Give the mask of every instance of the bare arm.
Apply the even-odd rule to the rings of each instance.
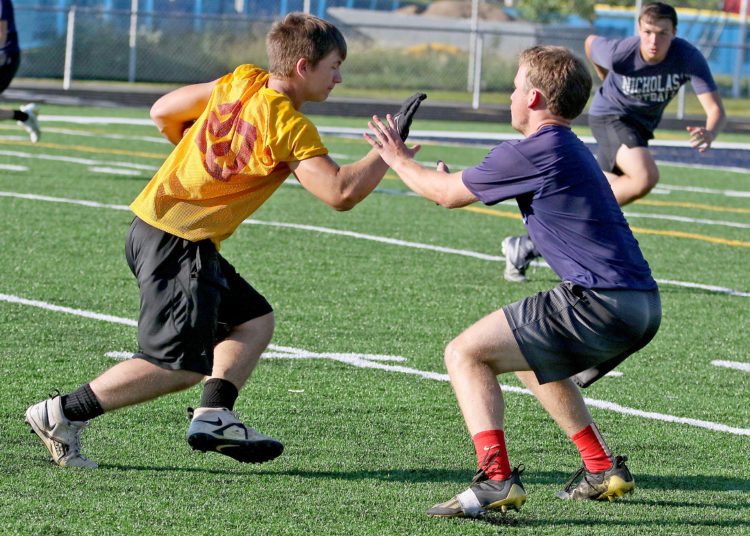
[[[184,130],[202,114],[208,102],[216,81],[206,83],[197,84],[181,87],[166,94],[157,100],[151,108],[150,113],[152,119],[161,133],[171,142],[176,145],[182,139]]]
[[[412,158],[420,146],[409,149],[401,140],[395,129],[391,116],[387,115],[389,126],[384,125],[378,117],[374,116],[369,125],[373,135],[364,134],[365,138],[381,156],[394,170],[410,189],[425,198],[447,208],[457,208],[469,205],[477,200],[476,196],[467,189],[462,180],[462,172],[450,173],[442,161],[438,162],[437,169],[433,171],[422,166]]]
[[[0,47],[2,47],[6,44],[7,36],[8,36],[7,29],[7,21],[3,20],[0,20]]]
[[[599,37],[598,35],[594,35],[592,34],[587,37],[584,44],[585,46],[585,53],[590,62],[593,66],[596,72],[598,77],[602,80],[604,80],[608,74],[608,70],[597,64],[593,61],[591,54],[591,48],[593,41]]]
[[[726,122],[726,114],[724,109],[722,100],[718,92],[714,91],[697,95],[698,99],[706,114],[706,122],[705,127],[688,126],[687,129],[690,134],[690,140],[691,146],[700,152],[704,152],[709,149],[711,145],[723,128]]]
[[[388,168],[376,151],[370,151],[367,155],[357,162],[348,165],[340,166],[327,155],[314,157],[302,161],[296,162],[291,165],[292,170],[303,187],[319,199],[336,210],[345,211],[351,209],[368,195],[380,183]]]

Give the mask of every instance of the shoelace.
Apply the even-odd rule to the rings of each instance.
[[[574,482],[583,474],[585,479],[586,475],[586,468],[582,465],[570,478],[563,489],[567,492],[570,492]],[[612,466],[610,470],[621,467],[627,460],[627,456],[624,455],[620,456],[616,456],[612,461]],[[586,478],[587,483],[590,482]]]
[[[580,476],[586,471],[585,466],[581,466],[570,478],[565,485],[564,490],[569,493],[573,486],[573,485]]]
[[[70,449],[69,453],[73,454],[75,457],[79,457],[87,461],[87,458],[80,454],[80,437],[82,432],[85,425],[76,429],[74,436],[75,443],[74,446],[69,445]]]
[[[479,469],[471,482],[474,483],[484,480],[488,478],[486,471],[494,465],[499,464],[499,451],[498,449],[499,445],[491,445],[484,447],[486,453],[479,465]]]
[[[499,465],[499,450],[495,447],[499,447],[499,445],[490,445],[484,448],[487,452],[479,465],[479,469],[472,480],[472,484],[488,479],[486,471],[493,465]],[[525,468],[524,464],[519,464],[510,473],[517,472],[519,476],[524,472]]]

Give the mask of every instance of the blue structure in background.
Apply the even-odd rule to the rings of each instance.
[[[305,0],[137,0],[142,23],[149,27],[158,24],[158,17],[148,16],[153,13],[187,15],[194,31],[201,31],[205,22],[198,17],[209,15],[244,17],[257,20],[271,20],[291,11],[303,11]],[[740,33],[740,20],[737,14],[710,10],[678,9],[678,35],[692,42],[704,52],[715,75],[734,75],[738,41]],[[35,46],[51,37],[63,36],[66,32],[67,12],[71,6],[96,9],[101,12],[116,11],[122,14],[130,11],[132,0],[14,0],[22,48]],[[600,35],[619,37],[634,35],[635,18],[633,9],[613,7],[598,7],[592,31]],[[311,13],[324,18],[328,8],[337,7],[391,11],[400,7],[402,2],[398,0],[310,0]],[[37,13],[23,8],[39,8],[54,11],[56,36],[33,25]],[[742,75],[750,75],[750,52],[745,54]],[[577,18],[571,18],[570,25],[578,27],[588,23]]]
[[[273,18],[292,11],[302,11],[304,7],[304,0],[237,0],[167,0],[139,0],[139,11],[177,12],[210,15],[235,14],[243,14],[268,18]],[[132,0],[14,0],[15,7],[48,7],[66,10],[71,6],[91,8],[99,8],[103,10],[130,10]],[[323,18],[329,7],[339,7],[390,11],[399,8],[401,3],[399,0],[310,0],[312,13]],[[243,6],[241,10],[235,9],[238,4]]]

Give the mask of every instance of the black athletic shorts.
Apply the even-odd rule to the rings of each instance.
[[[504,312],[521,351],[541,384],[571,377],[578,385],[586,387],[620,364],[625,358],[643,348],[656,335],[661,319],[661,304],[658,290],[599,290],[587,289],[569,282],[564,282],[554,288],[503,307]]]
[[[619,171],[615,163],[618,150],[623,144],[629,148],[638,147],[647,147],[649,139],[653,139],[653,133],[641,125],[625,117],[613,115],[597,116],[589,115],[588,121],[593,135],[597,142],[597,152],[596,157],[601,169],[606,172],[615,172]]]
[[[192,242],[157,229],[136,217],[131,225],[126,242],[126,259],[139,284],[140,294],[140,313],[138,325],[139,352],[135,355],[166,369],[191,371],[211,375],[214,346],[228,336],[231,328],[247,321],[269,313],[273,310],[267,300],[239,275],[232,265],[219,254],[211,240]]]
[[[17,52],[5,54],[4,60],[1,54],[0,57],[0,61],[2,61],[2,65],[0,65],[0,94],[8,87],[15,76],[20,64],[20,54]]]

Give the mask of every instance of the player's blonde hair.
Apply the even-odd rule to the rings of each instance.
[[[550,113],[571,120],[578,116],[583,110],[591,92],[592,84],[592,78],[585,63],[566,48],[558,46],[534,46],[522,52],[519,59],[519,64],[527,67],[526,80],[526,89],[538,89],[545,96]]]
[[[342,60],[346,58],[347,48],[346,42],[342,34],[333,24],[314,16],[303,13],[290,13],[274,24],[267,36],[266,43],[270,73],[282,77],[289,77],[294,73],[295,65],[299,59],[304,58],[314,67],[332,51],[337,50],[341,56]]]

